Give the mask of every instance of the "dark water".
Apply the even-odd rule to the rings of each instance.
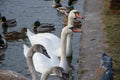
[[[19,31],[22,29],[20,28],[26,27],[32,30],[32,25],[34,21],[38,20],[42,22],[50,23],[54,23],[56,27],[56,31],[52,32],[58,36],[60,36],[60,33],[63,26],[63,15],[59,14],[56,10],[57,9],[52,8],[52,0],[0,0],[0,11],[3,16],[6,16],[7,19],[13,19],[13,18],[17,19],[17,26],[9,28],[8,27],[8,32],[14,30]],[[8,47],[5,51],[5,56],[2,58],[5,60],[0,61],[0,69],[8,69],[16,71],[26,76],[26,77],[30,77],[30,75],[27,66],[25,58],[23,54],[23,49],[22,47],[24,43],[29,45],[30,44],[28,40],[29,39],[18,39],[20,40],[13,41],[9,41],[8,43]],[[73,37],[73,49],[74,53],[72,63],[73,67],[74,65],[75,71],[73,72],[74,80],[78,80],[77,77],[77,59],[79,54],[80,36],[82,34],[78,33],[75,33]],[[83,14],[83,0],[79,0],[76,4],[75,7],[81,14],[82,16]],[[67,0],[63,0],[62,2],[63,6],[66,6],[67,4]],[[2,34],[2,30],[3,32],[1,25],[0,26],[0,34]]]

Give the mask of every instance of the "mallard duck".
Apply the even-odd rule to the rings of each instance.
[[[65,7],[61,6],[63,7],[59,7],[58,6],[57,11],[66,15],[68,15],[69,12],[74,9],[74,4],[75,4],[77,0],[69,0],[68,2],[68,6],[63,6]]]
[[[62,7],[62,4],[59,2],[62,0],[54,0],[52,6],[54,8]]]
[[[35,21],[34,24],[34,28],[33,29],[34,33],[41,33],[46,32],[50,32],[55,30],[55,26],[54,28],[55,25],[54,24],[46,23],[40,23],[39,21]]]
[[[26,28],[22,28],[21,31],[21,32],[14,31],[10,32],[8,32],[4,33],[4,38],[7,40],[14,40],[22,38],[25,38],[26,37],[26,33],[27,29]]]
[[[3,36],[0,35],[0,49],[4,49],[7,48],[7,43],[5,39],[1,37]]]
[[[69,12],[74,9],[74,6],[66,6],[64,7],[58,7],[57,10],[59,12],[67,16],[68,16]]]
[[[9,27],[13,27],[17,25],[17,23],[16,19],[14,19],[6,20],[6,17],[4,15],[2,18],[1,16],[2,23],[3,21],[2,26],[4,27],[5,26]]]

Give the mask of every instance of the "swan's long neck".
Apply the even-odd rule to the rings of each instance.
[[[72,34],[68,34],[67,37],[66,49],[66,53],[68,56],[71,55],[72,53],[72,40],[71,42],[72,38]],[[74,22],[72,17],[70,16],[73,14],[69,13],[68,18],[68,25],[65,27],[74,27]],[[70,55],[68,55],[68,54],[69,54]]]
[[[63,28],[61,35],[61,58],[59,66],[61,67],[66,71],[68,71],[68,65],[66,57],[66,44],[67,34]]]
[[[52,68],[51,68],[46,71],[47,72],[42,73],[41,78],[40,80],[47,80],[48,77],[51,72]]]
[[[29,69],[32,77],[32,80],[36,80],[36,76],[35,67],[34,68],[32,57],[34,53],[32,50],[32,48],[30,48],[30,51],[29,49],[28,54],[26,58]]]
[[[68,16],[68,22],[67,26],[69,27],[73,27],[74,26],[73,19],[72,20],[70,13]]]
[[[66,50],[66,54],[67,56],[71,56],[73,51],[72,50],[72,38],[73,34],[68,34],[67,39]]]

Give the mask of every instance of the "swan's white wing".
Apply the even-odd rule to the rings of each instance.
[[[56,48],[60,47],[60,38],[55,35],[51,33],[40,33],[36,34],[32,33],[28,28],[27,31],[27,35],[32,45],[34,44],[38,44],[36,43],[41,44],[37,42],[39,41],[36,42],[37,38],[38,39],[45,38],[50,40],[49,43],[53,45],[54,43],[54,48],[55,48],[58,47]],[[32,41],[31,38],[34,38]],[[44,39],[44,40],[45,40],[46,39]],[[43,42],[44,42],[44,41],[43,40]],[[48,43],[48,42],[47,41],[47,43]],[[54,50],[55,50],[56,49],[54,49]]]
[[[39,44],[44,45],[44,46],[49,54],[49,55],[53,54],[57,56],[59,56],[60,47],[61,43],[60,45],[60,40],[58,41],[54,41],[54,38],[52,39],[53,38],[49,39],[51,38],[47,38],[43,36],[38,35],[40,36],[39,37],[35,35],[31,37],[30,36],[30,41],[32,45],[37,44]],[[41,37],[43,38],[38,38]]]
[[[37,44],[45,45],[43,46],[47,49],[48,53],[52,54],[50,53],[53,52],[51,53],[57,56],[59,56],[59,51],[60,45],[61,41],[60,43],[60,38],[55,35],[51,33],[39,33],[31,36],[31,33],[33,33],[29,31],[28,30],[27,35],[32,45]]]
[[[39,33],[41,34],[37,34],[30,37],[28,36],[30,41],[32,45],[35,44],[42,44],[42,42],[46,42],[47,45],[48,43],[48,47],[50,45],[53,45],[51,46],[55,51],[56,49],[56,48],[60,47],[60,38],[59,38],[56,36],[50,33],[41,33],[43,34]],[[43,40],[44,40],[45,41],[43,41]],[[49,41],[48,42],[48,40],[49,40]],[[39,41],[40,41],[40,42],[39,43]]]
[[[52,57],[50,59],[47,57],[38,52],[36,52],[33,56],[33,61],[36,71],[40,72],[41,73],[42,73],[49,69],[50,67],[57,66],[59,65],[59,61],[56,57],[56,59]]]

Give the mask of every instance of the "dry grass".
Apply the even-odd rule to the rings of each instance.
[[[105,41],[108,45],[107,51],[111,54],[108,54],[113,58],[113,62],[114,76],[114,80],[120,80],[120,15],[113,14],[113,10],[112,12],[109,8],[109,0],[104,0],[104,8],[103,17],[103,21],[105,28],[104,29],[106,33],[106,37],[107,37],[106,41]]]

